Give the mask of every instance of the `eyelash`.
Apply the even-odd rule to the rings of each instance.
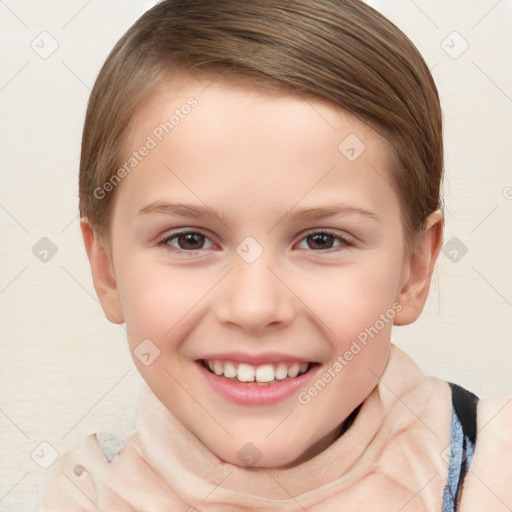
[[[162,246],[168,251],[175,254],[181,254],[194,255],[201,251],[201,249],[195,251],[191,250],[182,250],[169,245],[169,242],[177,237],[189,234],[199,234],[209,240],[209,237],[200,231],[182,231],[165,237],[165,238],[159,241],[157,245]],[[327,229],[323,230],[314,230],[306,233],[300,241],[306,240],[310,236],[317,234],[322,234],[331,236],[346,248],[355,246],[355,242],[345,236]],[[337,252],[343,248],[333,248],[322,250],[308,249],[316,253],[328,253]]]

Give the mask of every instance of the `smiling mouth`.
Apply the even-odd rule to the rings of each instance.
[[[305,362],[301,363],[295,362],[284,362],[258,365],[254,365],[232,361],[209,360],[203,359],[198,362],[210,373],[234,382],[247,384],[254,383],[260,385],[268,385],[280,382],[294,379],[310,371],[318,363],[313,363]]]

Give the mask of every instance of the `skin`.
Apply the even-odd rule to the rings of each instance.
[[[199,104],[116,186],[109,244],[104,250],[86,219],[81,223],[96,290],[108,320],[126,324],[131,353],[148,337],[162,352],[149,367],[133,357],[138,369],[159,400],[219,458],[231,464],[243,465],[236,453],[249,441],[261,451],[260,467],[285,467],[303,462],[325,449],[333,440],[341,423],[373,390],[388,361],[392,322],[388,323],[313,400],[304,405],[294,395],[276,404],[260,406],[238,405],[218,395],[198,377],[195,360],[211,353],[233,351],[251,354],[279,352],[320,363],[320,377],[366,328],[375,325],[381,314],[400,303],[401,310],[394,318],[395,325],[409,324],[419,316],[427,296],[433,267],[442,243],[442,217],[438,211],[431,214],[413,252],[407,249],[399,200],[392,184],[388,143],[359,120],[324,101],[228,79],[183,74],[166,83],[136,115],[126,142],[127,154],[140,147],[157,126],[193,95]],[[211,213],[203,217],[176,216],[162,210],[140,215],[145,206],[174,201],[222,211],[223,219]],[[294,214],[307,207],[321,208],[335,203],[351,209],[330,217],[294,218]],[[365,143],[366,150],[352,163],[337,148],[350,133]],[[264,251],[253,263],[246,263],[235,250],[248,235],[254,238]],[[203,233],[192,247],[174,234],[180,231]],[[347,242],[308,234],[327,231],[346,238]]]

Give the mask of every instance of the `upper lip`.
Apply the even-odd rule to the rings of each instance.
[[[287,354],[274,352],[269,352],[257,354],[253,354],[237,352],[224,352],[222,353],[213,353],[200,358],[200,359],[209,361],[222,360],[227,360],[242,363],[246,363],[254,365],[260,365],[274,363],[286,362],[309,363],[314,362],[309,359],[299,357]]]

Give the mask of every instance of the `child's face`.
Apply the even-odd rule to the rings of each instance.
[[[111,237],[113,281],[99,295],[111,318],[124,319],[135,364],[153,391],[175,416],[220,458],[236,465],[281,466],[302,461],[324,449],[333,439],[340,424],[375,387],[387,361],[392,323],[409,322],[420,306],[408,306],[413,261],[406,251],[399,200],[391,182],[386,142],[364,124],[320,101],[221,80],[212,81],[183,76],[166,86],[136,115],[128,141],[129,155],[137,149],[140,161],[116,188]],[[275,378],[270,384],[243,383],[209,372],[202,363],[219,359],[227,374],[243,362],[256,369],[259,378]],[[277,379],[294,363],[313,363],[306,373],[295,378]],[[170,133],[156,129],[174,114]],[[243,458],[252,452],[253,460]]]

